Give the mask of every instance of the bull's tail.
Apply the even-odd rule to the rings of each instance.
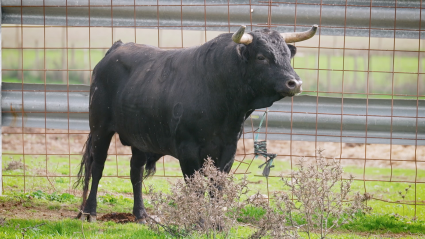
[[[77,177],[77,181],[75,182],[74,187],[76,188],[81,185],[83,185],[83,200],[82,207],[84,207],[87,197],[88,192],[88,188],[91,176],[91,172],[93,161],[92,146],[91,148],[92,138],[91,132],[84,146],[84,152]]]

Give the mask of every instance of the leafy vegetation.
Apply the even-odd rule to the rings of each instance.
[[[425,235],[425,221],[421,220],[413,220],[412,218],[401,216],[395,213],[389,214],[376,214],[362,215],[357,215],[355,219],[346,225],[342,226],[342,228],[351,231],[361,232],[380,233],[385,233],[389,232],[394,233],[407,233],[412,234]]]
[[[54,192],[51,194],[46,193],[40,190],[37,190],[37,191],[30,193],[25,194],[25,196],[29,198],[44,199],[51,201],[64,202],[73,202],[77,201],[77,200],[74,195],[72,195],[68,193],[64,193],[60,194],[61,193]]]

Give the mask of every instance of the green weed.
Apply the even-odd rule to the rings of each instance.
[[[394,213],[392,214],[378,214],[362,215],[358,215],[353,221],[348,224],[344,225],[342,228],[347,230],[360,232],[381,233],[391,232],[392,233],[401,233],[418,234],[425,235],[425,221],[421,220],[412,220],[412,218],[404,217]]]
[[[167,238],[167,236],[154,233],[144,226],[136,224],[117,224],[109,222],[105,223],[100,222],[96,223],[84,223],[82,228],[81,221],[78,220],[66,219],[58,221],[32,220],[16,219],[6,220],[5,226],[0,227],[0,238],[9,239],[22,238],[22,228],[29,228],[25,234],[25,238],[52,238],[58,239],[79,238],[83,238],[83,231],[86,238],[103,238],[107,239],[111,238]],[[37,227],[35,226],[42,224],[42,225]]]
[[[32,197],[38,199],[43,199],[51,201],[64,202],[75,202],[76,200],[75,196],[68,193],[62,193],[62,194],[54,192],[51,194],[46,193],[40,190],[37,190],[37,191],[30,193],[25,194],[26,197],[30,198]]]

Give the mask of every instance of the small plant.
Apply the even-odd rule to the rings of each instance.
[[[10,171],[18,169],[22,169],[24,168],[24,164],[22,163],[22,159],[21,157],[19,161],[15,160],[11,157],[10,156],[11,162],[10,160],[5,168],[5,171]]]
[[[55,205],[49,205],[48,208],[50,210],[60,210],[61,209],[61,205],[57,204],[53,204]]]
[[[404,192],[400,191],[399,190],[398,194],[402,199],[402,201],[404,201],[407,195],[408,194],[411,187],[411,185],[408,185],[408,187],[406,187]],[[402,203],[403,211],[403,217],[405,214],[405,205],[406,204]],[[397,200],[397,202],[402,202],[399,200]]]
[[[363,195],[356,193],[350,202],[348,195],[350,191],[353,179],[352,175],[348,180],[342,180],[343,169],[339,161],[333,160],[327,160],[322,156],[322,151],[318,151],[318,156],[315,164],[307,165],[302,158],[298,164],[300,168],[296,171],[292,171],[290,179],[283,179],[284,185],[290,189],[292,196],[285,193],[275,194],[275,199],[278,212],[286,215],[290,224],[295,227],[301,228],[301,230],[306,232],[309,238],[311,238],[311,234],[317,231],[321,238],[326,238],[329,233],[334,229],[349,222],[357,213],[371,210],[365,205],[365,201],[369,200],[371,196],[367,194]],[[296,221],[294,215],[302,216],[302,224]]]
[[[250,206],[253,206],[258,209],[261,209],[261,211],[266,212],[257,220],[255,220],[255,225],[258,229],[249,237],[252,239],[257,239],[262,238],[268,236],[271,238],[288,238],[295,239],[300,237],[298,233],[298,227],[290,224],[286,213],[282,213],[287,210],[283,208],[287,207],[281,202],[285,202],[282,200],[278,200],[273,208],[272,206],[262,200],[261,194],[257,193],[250,198]]]
[[[52,194],[46,193],[40,190],[38,190],[31,193],[25,194],[26,197],[30,199],[32,198],[48,200],[49,201],[66,202],[72,202],[76,200],[74,195],[68,193],[64,193],[60,194],[61,193],[53,192]]]
[[[247,182],[246,178],[236,181],[233,175],[221,172],[214,165],[212,160],[208,159],[200,170],[196,172],[193,176],[184,178],[186,182],[181,180],[173,184],[171,190],[171,194],[164,194],[161,192],[157,192],[150,186],[151,203],[153,204],[155,219],[148,220],[150,227],[155,230],[159,230],[159,223],[167,231],[175,236],[183,237],[200,234],[215,238],[218,233],[223,237],[229,237],[231,228],[236,226],[238,216],[245,205],[245,201],[241,199],[247,194]]]
[[[97,197],[99,201],[106,204],[110,204],[112,205],[117,203],[118,201],[118,199],[112,195],[108,194],[105,195]]]
[[[410,188],[411,188],[411,184],[410,186],[409,184],[407,188],[405,188],[405,192],[404,193],[400,191],[398,193],[400,197],[404,200],[408,193]]]
[[[106,195],[100,196],[98,197],[98,201],[104,204],[115,205],[125,205],[128,203],[132,203],[132,200],[128,198],[126,198],[121,195],[117,196],[109,194],[104,194]]]

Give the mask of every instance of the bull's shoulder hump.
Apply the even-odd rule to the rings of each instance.
[[[105,60],[109,62],[110,61],[117,62],[119,61],[128,62],[128,63],[137,61],[137,62],[142,59],[148,59],[153,57],[155,57],[166,51],[159,48],[147,45],[138,44],[132,43],[126,43],[111,51],[109,54],[105,55]]]
[[[125,47],[121,48],[126,51],[138,52],[149,51],[154,51],[161,52],[166,51],[162,49],[155,46],[148,45],[144,44],[131,43],[127,43],[123,45]]]

